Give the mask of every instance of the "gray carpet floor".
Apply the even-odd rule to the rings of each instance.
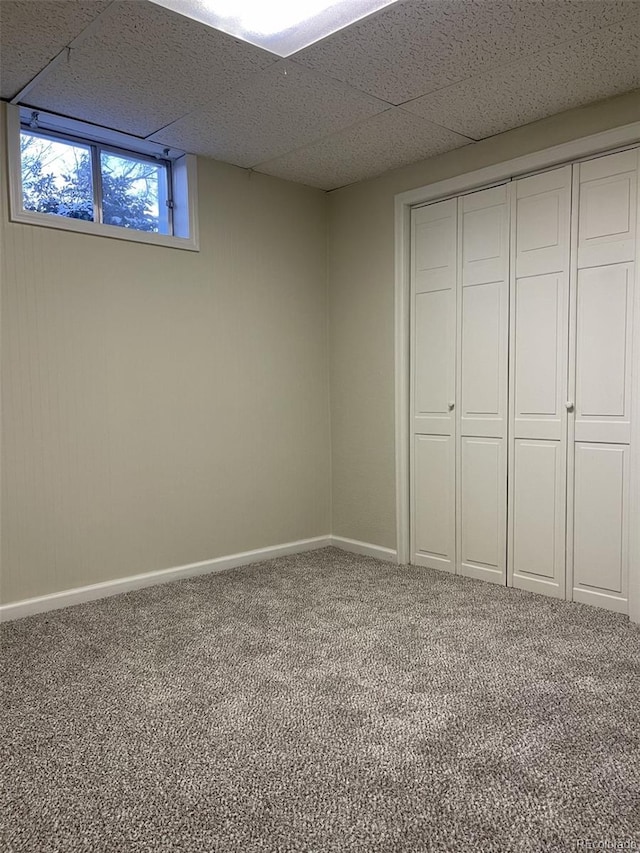
[[[2,625],[4,711],[0,747],[0,819],[6,853],[88,853],[324,851],[578,851],[580,842],[640,844],[640,630],[620,615],[414,567],[396,567],[329,548],[215,575],[168,584]]]

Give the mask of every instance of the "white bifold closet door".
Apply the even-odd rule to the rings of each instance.
[[[457,199],[452,199],[412,211],[411,296],[411,361],[410,521],[411,563],[455,572],[455,391],[457,248]]]
[[[574,168],[573,240],[575,260],[572,271],[570,397],[576,403],[569,419],[569,564],[567,576],[567,598],[624,612],[628,611],[629,497],[631,422],[632,340],[636,243],[638,148],[577,164]]]
[[[567,414],[567,395],[571,186],[572,166],[566,166],[545,173],[517,180],[512,187],[511,229],[510,370],[509,519],[508,577],[511,585],[561,598],[565,596]]]
[[[640,495],[639,449],[632,445],[632,385],[640,382],[640,340],[634,310],[640,315],[640,294],[636,294],[639,147],[565,166],[413,210],[412,215],[411,288],[411,562],[628,613],[630,531],[639,521],[630,517],[633,477]]]
[[[458,203],[458,245],[457,378],[458,382],[456,491],[457,503],[457,570],[459,574],[505,584],[506,578],[507,477],[507,400],[509,285],[509,221],[508,188],[504,185],[462,196]]]
[[[412,215],[411,328],[411,496],[411,559],[413,563],[503,583],[506,577],[506,549],[508,276],[509,244],[507,189],[504,185],[413,210]]]

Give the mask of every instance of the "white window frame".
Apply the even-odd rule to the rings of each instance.
[[[33,109],[7,104],[7,140],[10,221],[103,237],[199,252],[197,205],[197,158],[171,148],[167,156],[165,146],[81,122],[37,111],[38,129],[45,134],[49,131],[65,136],[69,140],[115,148],[134,155],[159,156],[171,162],[173,235],[142,231],[98,222],[75,219],[48,213],[41,213],[24,209],[21,173],[20,138],[21,122],[29,122]]]

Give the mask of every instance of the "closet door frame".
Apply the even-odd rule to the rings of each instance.
[[[409,381],[411,234],[411,208],[491,186],[522,176],[590,157],[640,145],[640,121],[572,141],[399,194],[395,198],[395,398],[397,563],[402,564],[409,562],[409,512],[410,508],[409,417],[410,390]],[[635,334],[632,379],[634,400],[633,405],[630,514],[632,519],[640,517],[640,334]],[[631,524],[629,590],[629,617],[640,624],[640,525]],[[640,286],[635,286],[634,329],[640,328]],[[636,263],[636,285],[640,275],[640,263]]]

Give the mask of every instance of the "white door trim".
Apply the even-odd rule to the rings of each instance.
[[[576,160],[640,143],[640,121],[629,124],[486,167],[396,195],[395,200],[395,400],[397,561],[400,565],[409,561],[409,372],[410,246],[410,210],[414,206],[431,202]],[[631,619],[640,622],[640,535],[635,535],[632,542],[629,602]],[[632,474],[632,513],[634,504],[637,513],[640,506],[640,465],[635,465]],[[640,442],[640,418],[636,417],[633,429],[635,446]],[[636,393],[635,412],[640,414],[640,402]],[[640,390],[640,376],[636,375],[634,387]],[[636,374],[640,374],[640,359],[636,359]],[[640,456],[637,449],[636,460]]]
[[[640,190],[637,194],[637,232],[635,274],[635,298],[633,326],[634,334],[632,356],[632,391],[633,405],[631,421],[631,448],[630,461],[631,465],[630,492],[630,521],[628,596],[630,620],[640,624]],[[640,169],[640,149],[637,156]]]

